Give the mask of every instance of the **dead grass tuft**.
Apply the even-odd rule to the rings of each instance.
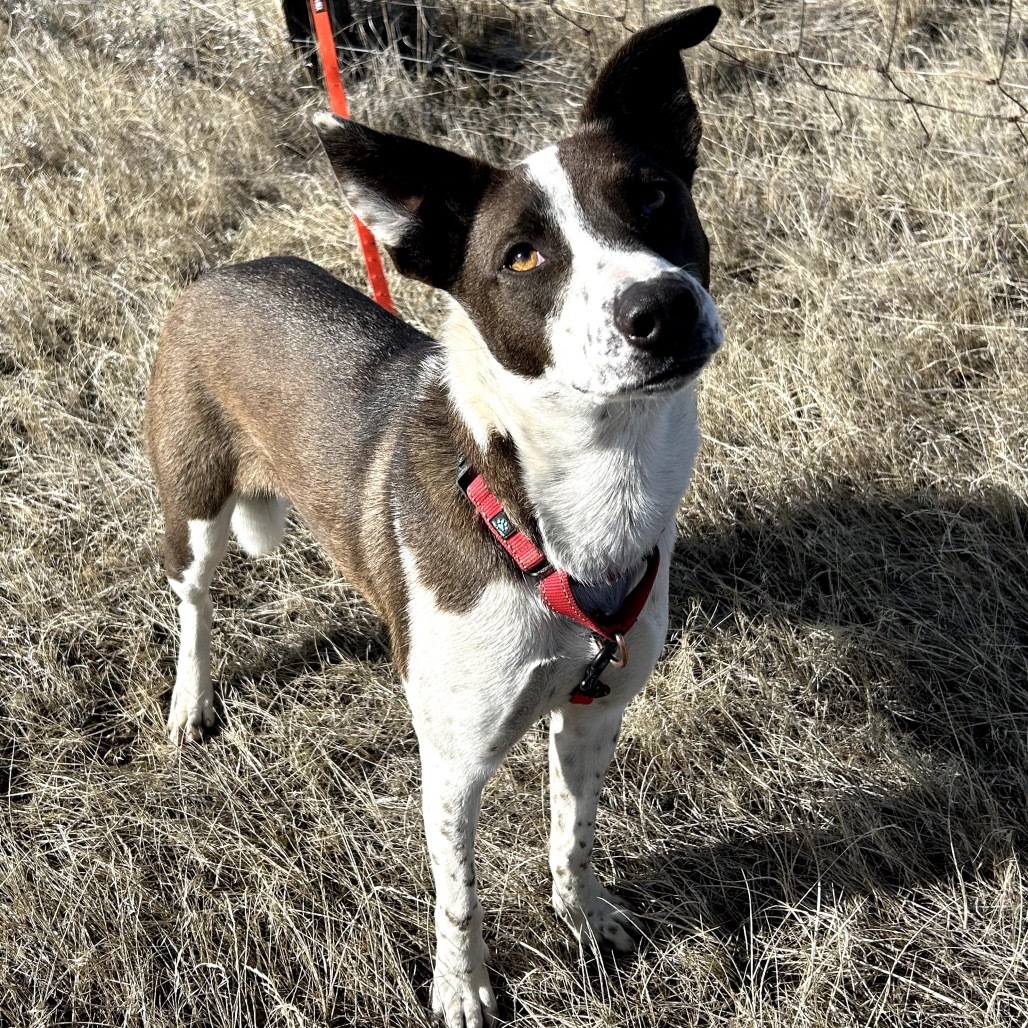
[[[505,1017],[517,1025],[788,1026],[926,1025],[1006,1028],[1028,1021],[1028,831],[1028,237],[1025,142],[1013,124],[854,97],[882,94],[881,50],[892,34],[893,2],[737,3],[691,65],[707,132],[697,198],[715,247],[715,285],[730,341],[702,390],[707,447],[684,509],[667,658],[629,717],[603,803],[599,870],[639,905],[650,942],[636,961],[608,967],[583,962],[551,915],[544,848],[545,738],[541,728],[521,743],[486,795],[479,874]],[[0,597],[0,1024],[420,1025],[430,970],[430,878],[419,824],[416,749],[379,626],[299,529],[282,555],[254,563],[232,553],[218,579],[215,665],[224,688],[225,728],[209,746],[179,753],[162,741],[173,654],[173,609],[157,563],[158,515],[138,429],[156,328],[181,286],[214,264],[271,253],[298,252],[361,284],[356,248],[308,125],[322,99],[297,69],[271,0],[174,0],[155,6],[63,0],[0,12],[0,487],[3,491]],[[370,56],[350,100],[365,120],[502,161],[566,130],[599,60],[643,16],[641,3],[605,15],[575,4],[478,2],[441,9],[430,64],[404,76],[390,54]],[[904,84],[938,106],[1011,114],[1011,100],[979,81],[997,73],[1022,102],[1028,85],[1025,5],[901,0],[893,59]],[[400,309],[429,329],[438,323],[438,299],[397,282]],[[837,94],[816,90],[792,57],[803,7],[805,52]],[[647,2],[648,20],[673,5]]]

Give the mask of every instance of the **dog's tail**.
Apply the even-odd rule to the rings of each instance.
[[[237,498],[231,518],[231,528],[237,540],[245,552],[252,556],[266,555],[274,551],[284,539],[287,502],[275,496],[243,496]]]

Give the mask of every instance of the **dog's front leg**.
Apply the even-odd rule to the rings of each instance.
[[[620,729],[624,706],[603,701],[589,705],[565,705],[551,714],[550,737],[550,797],[551,811],[550,864],[553,877],[553,901],[556,912],[570,923],[582,942],[593,947],[603,943],[620,952],[629,952],[635,948],[634,925],[624,908],[622,900],[599,884],[590,865],[594,836],[597,805],[605,773],[611,760]]]
[[[485,965],[487,953],[482,934],[482,909],[477,897],[474,843],[483,787],[496,767],[475,762],[470,754],[443,755],[419,732],[423,777],[423,809],[427,840],[436,892],[435,918],[437,947],[432,994],[433,1012],[444,1020],[447,1028],[479,1028],[491,1022],[497,1009]]]

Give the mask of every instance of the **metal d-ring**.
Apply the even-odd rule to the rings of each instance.
[[[626,641],[624,635],[619,632],[615,632],[613,638],[618,647],[618,655],[617,659],[611,659],[610,666],[616,668],[623,668],[628,663],[628,653]]]

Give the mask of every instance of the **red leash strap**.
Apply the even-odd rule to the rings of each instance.
[[[482,518],[494,539],[514,561],[521,571],[538,579],[540,595],[544,604],[553,611],[569,618],[589,630],[601,645],[599,652],[587,669],[586,675],[570,696],[572,703],[588,704],[610,691],[598,677],[613,660],[613,655],[620,650],[622,660],[614,666],[622,666],[628,659],[623,637],[635,624],[652,591],[659,565],[659,552],[656,548],[648,555],[646,569],[641,579],[628,595],[617,612],[608,618],[586,613],[575,598],[569,573],[553,568],[545,556],[524,533],[517,529],[481,476],[469,469],[461,473],[458,483]]]
[[[348,107],[339,68],[330,14],[326,0],[310,0],[311,13],[318,44],[323,72],[332,112],[344,118],[349,118]],[[378,304],[391,313],[395,313],[381,259],[373,233],[354,215],[355,223],[367,271],[367,276],[373,297]]]

